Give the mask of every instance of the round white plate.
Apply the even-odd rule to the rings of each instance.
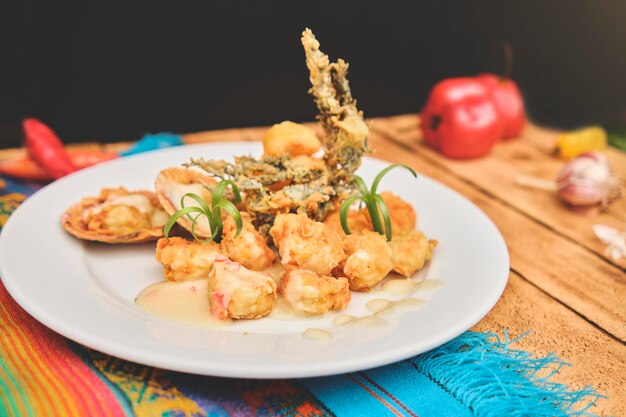
[[[426,278],[441,280],[443,284],[440,289],[419,291],[413,296],[429,301],[420,309],[393,316],[384,327],[332,326],[332,316],[295,321],[284,321],[271,319],[240,321],[234,325],[217,329],[202,328],[157,318],[137,309],[133,300],[146,285],[162,280],[162,270],[154,259],[154,244],[113,246],[82,242],[66,234],[58,221],[64,210],[85,196],[97,195],[102,187],[124,186],[129,189],[152,189],[155,176],[161,169],[178,165],[192,157],[231,159],[233,155],[261,153],[260,145],[255,143],[216,143],[173,148],[117,160],[76,173],[49,185],[24,202],[11,217],[0,236],[0,270],[5,286],[20,305],[40,322],[68,338],[100,351],[135,362],[178,371],[227,377],[268,378],[308,377],[342,373],[391,363],[429,350],[457,336],[481,319],[496,303],[506,284],[509,270],[508,253],[502,236],[485,214],[459,194],[422,175],[415,179],[402,169],[392,170],[383,180],[380,189],[393,191],[411,203],[418,213],[419,228],[440,242],[429,268],[418,273],[414,279]],[[359,173],[369,183],[387,163],[366,157]],[[346,313],[365,315],[364,302],[380,295],[375,292],[355,295]],[[313,340],[303,337],[302,332],[309,327],[326,328],[333,334],[329,340]]]

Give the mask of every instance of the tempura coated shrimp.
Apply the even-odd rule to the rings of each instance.
[[[425,263],[432,258],[434,250],[438,244],[438,240],[430,240],[422,233],[416,230],[410,230],[394,234],[390,244],[393,253],[392,258],[393,266],[393,270],[404,276],[409,277],[414,273],[424,267]]]
[[[367,215],[355,210],[348,210],[348,225],[349,229],[352,234],[358,234],[364,231],[372,230],[371,224]],[[343,238],[347,236],[343,230],[340,220],[340,210],[335,210],[331,212],[324,218],[323,223],[329,226]]]
[[[349,281],[350,289],[358,291],[367,291],[384,279],[391,270],[393,266],[392,259],[392,249],[383,236],[375,232],[366,231],[358,235],[352,234],[343,239],[343,248],[348,256],[343,266],[343,273]]]
[[[388,191],[380,193],[380,194],[388,209],[393,233],[398,233],[404,231],[415,229],[416,223],[416,215],[414,209],[410,204],[399,197]],[[366,217],[371,229],[371,220],[368,212],[366,208],[361,209],[361,213]]]
[[[229,318],[238,319],[255,319],[263,317],[269,314],[273,307],[276,295],[276,282],[267,274],[249,270],[239,263],[230,261],[225,255],[216,258],[214,266],[209,275],[208,294],[211,307],[211,314],[222,320]]]
[[[296,310],[311,314],[322,314],[334,310],[340,310],[345,309],[351,298],[348,281],[346,278],[337,278],[330,276],[321,276],[311,271],[300,269],[294,269],[286,272],[281,281],[279,288],[279,292],[288,303]]]
[[[321,275],[329,275],[330,271],[338,265],[345,257],[341,240],[338,234],[325,224],[312,220],[305,215],[287,214],[278,214],[270,231],[275,244],[278,248],[282,263],[287,270],[296,269],[306,269]]]
[[[188,241],[179,237],[173,237],[171,238],[162,238],[157,242],[156,253],[156,258],[163,266],[163,270],[165,279],[171,281],[184,281],[200,279],[207,279],[216,258],[220,255],[218,244],[211,241],[204,243]]]
[[[231,216],[223,216],[223,221],[222,240],[220,246],[224,254],[234,261],[240,263],[247,268],[257,271],[265,269],[272,265],[275,259],[275,254],[269,247],[265,239],[253,226],[247,213],[241,213],[243,218],[243,228],[238,236],[234,237],[236,230],[236,225]]]

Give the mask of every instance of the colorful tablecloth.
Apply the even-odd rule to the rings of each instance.
[[[512,349],[505,330],[500,335],[469,332],[428,353],[380,368],[330,377],[292,380],[250,380],[209,377],[178,373],[132,363],[92,350],[68,340],[39,323],[21,309],[0,283],[0,416],[255,416],[433,416],[594,416],[587,410],[600,396],[590,386],[576,392],[550,379],[563,365],[554,355],[537,359],[529,352]],[[39,186],[17,182],[0,178],[0,227],[10,215]]]

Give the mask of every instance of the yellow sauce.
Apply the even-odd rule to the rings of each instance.
[[[419,284],[411,279],[407,278],[393,278],[395,279],[390,279],[383,283],[381,287],[381,290],[386,293],[397,296],[408,296],[412,294],[416,291],[419,286]]]
[[[379,298],[369,301],[366,305],[366,307],[370,312],[375,313],[382,311],[386,309],[391,305],[394,303],[390,300]]]
[[[309,328],[303,332],[302,336],[308,339],[319,340],[328,340],[332,339],[332,334],[328,331],[323,329],[313,328]]]
[[[351,315],[345,314],[341,314],[336,317],[333,321],[333,325],[336,326],[341,326],[351,322],[352,321],[356,319],[356,317]]]
[[[419,289],[422,290],[428,290],[437,289],[442,287],[443,283],[441,280],[433,279],[426,279],[420,284],[419,285]]]
[[[220,320],[211,315],[207,288],[208,280],[196,280],[181,282],[161,282],[151,285],[143,290],[135,300],[136,305],[146,312],[161,318],[211,328],[227,326],[233,322],[229,320]]]
[[[381,317],[387,317],[395,315],[403,311],[413,311],[418,309],[425,304],[425,301],[419,299],[411,298],[406,298],[398,301],[389,303],[386,308],[380,310],[375,312],[375,315]]]
[[[387,320],[377,316],[373,315],[368,315],[349,322],[348,325],[354,326],[365,327],[382,327],[387,324]]]

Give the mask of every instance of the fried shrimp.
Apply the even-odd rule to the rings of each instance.
[[[430,240],[422,233],[416,230],[410,230],[394,234],[390,244],[393,254],[392,258],[393,266],[393,270],[404,276],[408,277],[417,271],[423,268],[426,262],[432,258],[434,250],[438,244],[437,240]]]
[[[279,250],[282,263],[286,270],[297,269],[306,269],[321,275],[328,275],[344,258],[341,239],[338,234],[325,224],[312,220],[305,215],[287,214],[279,214],[276,218],[274,224],[270,230],[270,234]]]
[[[352,234],[343,239],[343,248],[348,256],[343,266],[343,273],[349,281],[350,289],[357,291],[365,291],[370,289],[383,280],[393,267],[392,258],[392,249],[383,236],[375,232],[366,231],[358,235]]]
[[[170,238],[162,238],[157,242],[156,253],[156,260],[163,265],[164,278],[169,281],[184,281],[202,279],[207,279],[217,257],[221,255],[218,244],[214,242],[210,241],[204,243],[188,241],[179,237],[174,237]]]
[[[276,283],[269,274],[249,270],[237,262],[233,262],[223,255],[215,259],[214,267],[209,274],[208,293],[211,309],[211,314],[217,318],[223,320],[228,318],[239,319],[255,319],[263,317],[270,313],[273,307],[276,295]]]
[[[388,209],[393,233],[394,234],[401,232],[415,229],[416,223],[416,215],[413,206],[399,197],[388,191],[380,193],[380,194]],[[366,218],[371,228],[371,222],[367,208],[362,208],[361,212]]]
[[[232,217],[224,215],[223,222],[222,239],[220,247],[224,254],[234,261],[240,263],[247,268],[258,271],[265,269],[272,265],[275,259],[274,253],[268,245],[265,239],[253,226],[247,213],[241,213],[243,218],[243,228],[238,236],[235,238],[236,229],[236,225]]]
[[[264,155],[268,155],[279,156],[286,153],[293,156],[306,155],[311,155],[321,149],[321,143],[314,131],[307,126],[289,121],[285,121],[274,125],[267,130],[263,138]]]
[[[351,298],[348,281],[346,278],[335,278],[331,276],[321,276],[311,271],[300,269],[296,269],[286,272],[281,281],[278,291],[289,304],[296,310],[311,314],[322,314],[334,310],[340,310],[345,309]]]
[[[349,210],[347,217],[349,229],[352,234],[359,234],[365,231],[372,230],[371,224],[367,215],[355,210]],[[331,228],[343,238],[347,236],[343,230],[340,219],[340,210],[334,210],[325,217],[323,223]]]

